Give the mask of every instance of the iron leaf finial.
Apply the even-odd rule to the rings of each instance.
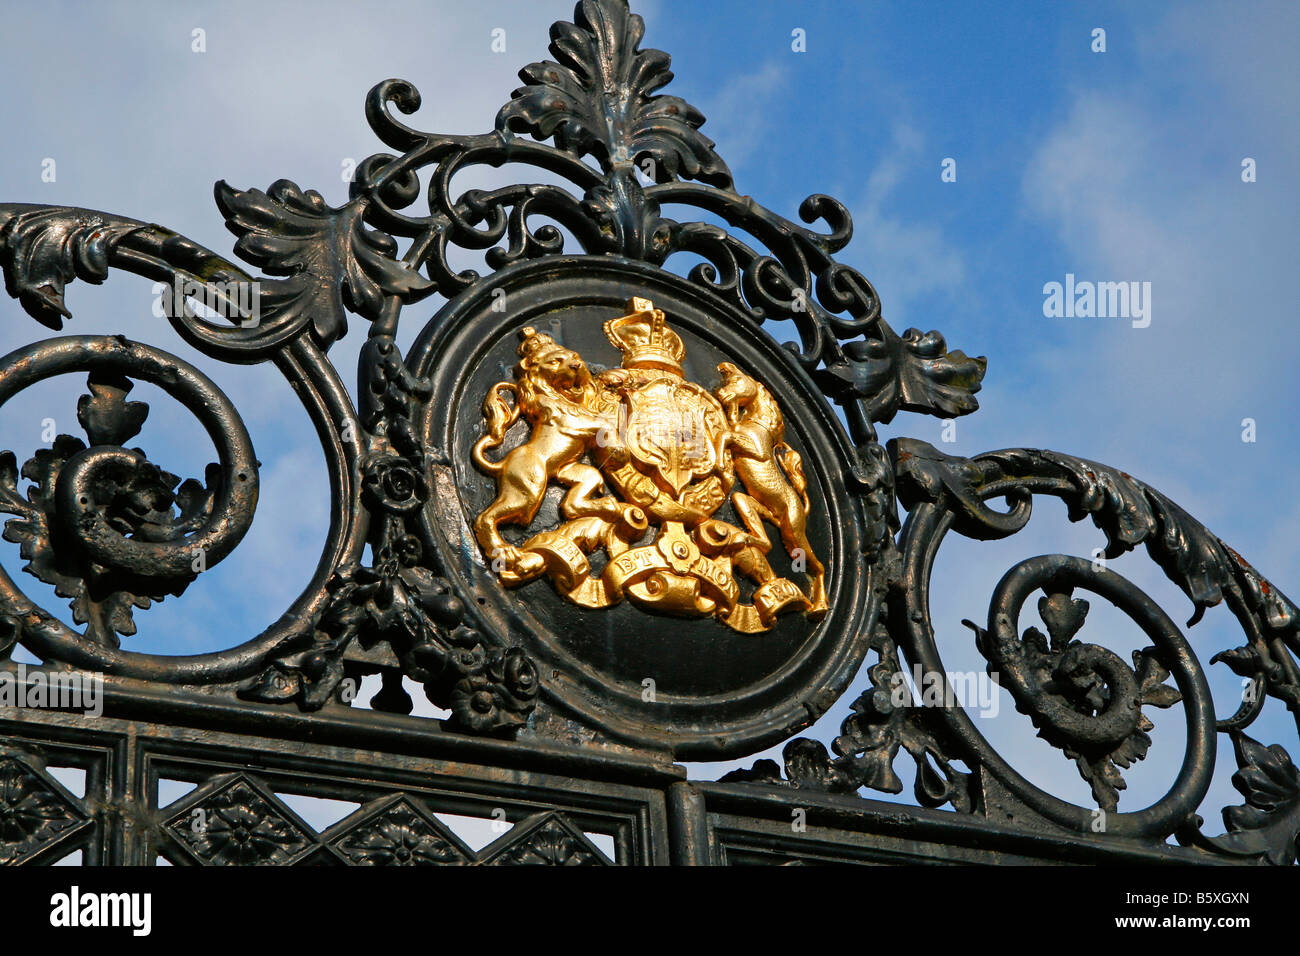
[[[531,133],[539,141],[554,137],[558,147],[579,157],[592,153],[607,173],[647,157],[653,162],[649,174],[660,183],[680,178],[698,180],[723,189],[732,187],[731,172],[714,150],[715,144],[699,131],[706,117],[679,96],[650,95],[671,81],[670,56],[661,50],[637,48],[644,34],[644,19],[630,11],[626,0],[583,0],[576,7],[574,21],[553,23],[549,49],[559,62],[543,61],[530,64],[518,74],[526,85],[513,91],[512,98],[497,114],[497,130]]]

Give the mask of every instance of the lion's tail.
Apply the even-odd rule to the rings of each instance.
[[[807,481],[803,471],[801,455],[792,448],[783,442],[773,448],[779,463],[795,491],[801,498],[806,512],[810,510],[810,505],[807,493]]]
[[[503,467],[503,463],[490,461],[484,456],[484,452],[500,446],[508,429],[518,420],[521,411],[519,402],[512,405],[506,402],[501,393],[507,389],[519,396],[515,383],[505,382],[497,382],[489,391],[484,401],[483,413],[487,423],[487,432],[475,445],[472,452],[472,457],[476,465],[487,473],[494,475],[499,474]]]

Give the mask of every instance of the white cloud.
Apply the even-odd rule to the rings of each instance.
[[[707,119],[702,131],[718,144],[719,151],[735,174],[754,156],[760,146],[772,133],[770,118],[773,104],[787,102],[790,95],[790,70],[786,63],[774,59],[766,62],[755,71],[738,75],[712,96],[700,96],[698,106]]]
[[[892,128],[889,144],[867,179],[863,194],[851,209],[854,222],[853,261],[860,262],[879,293],[886,320],[899,331],[915,323],[930,328],[923,318],[912,318],[919,297],[936,294],[955,296],[966,280],[966,263],[961,249],[936,225],[921,221],[890,204],[896,189],[915,164],[932,161],[925,151],[925,136],[912,124],[897,121]]]
[[[1048,416],[1070,415],[1077,430],[1102,436],[1098,450],[1172,494],[1185,480],[1196,497],[1250,521],[1248,487],[1259,486],[1294,461],[1275,409],[1294,408],[1293,283],[1296,231],[1293,185],[1278,175],[1300,126],[1293,114],[1272,113],[1276,85],[1298,87],[1275,42],[1266,42],[1245,58],[1239,38],[1270,32],[1262,18],[1245,17],[1234,27],[1200,7],[1180,14],[1160,29],[1145,31],[1139,75],[1121,88],[1073,91],[1061,120],[1027,162],[1022,189],[1027,212],[1059,242],[1061,272],[1041,279],[1059,281],[1068,270],[1081,279],[1152,282],[1152,326],[1139,330],[1114,320],[1043,320],[1037,346],[1052,355],[1067,347],[1080,384],[1038,408]],[[1270,422],[1271,436],[1251,446],[1240,442],[1240,420],[1247,416]],[[1255,184],[1240,181],[1240,158],[1249,154],[1275,170]],[[1279,575],[1294,564],[1295,549],[1289,548],[1256,558]],[[1231,57],[1238,69],[1202,69],[1203,61]],[[1238,468],[1205,468],[1208,459],[1239,462]],[[1200,36],[1204,43],[1189,50],[1188,36]],[[1210,524],[1212,517],[1182,501]]]

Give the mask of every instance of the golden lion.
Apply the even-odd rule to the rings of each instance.
[[[579,354],[556,343],[551,337],[530,327],[522,329],[514,383],[500,381],[491,388],[483,405],[488,432],[473,446],[472,459],[481,470],[497,477],[498,495],[475,519],[474,532],[484,552],[506,583],[521,583],[538,576],[546,569],[544,556],[510,545],[499,532],[502,522],[528,526],[536,516],[551,477],[570,487],[560,506],[564,518],[594,517],[645,529],[646,517],[639,509],[610,496],[594,497],[604,481],[598,469],[578,461],[597,438],[616,434],[617,400],[596,384]],[[509,428],[522,416],[533,425],[529,439],[496,463],[486,458],[484,452],[501,445]],[[512,406],[502,395],[508,390],[516,396]],[[618,449],[605,448],[607,455],[618,456]]]

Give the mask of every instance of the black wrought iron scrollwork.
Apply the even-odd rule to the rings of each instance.
[[[52,339],[0,359],[0,403],[39,380],[62,372],[89,372],[88,391],[77,404],[77,417],[90,442],[62,434],[23,463],[20,474],[34,483],[25,498],[18,491],[19,470],[13,451],[0,452],[0,509],[18,516],[7,523],[3,537],[19,544],[28,571],[72,600],[73,620],[86,626],[85,640],[116,647],[119,635],[135,634],[131,607],[146,608],[166,594],[180,595],[199,572],[227,557],[250,526],[257,497],[258,473],[251,442],[234,407],[209,379],[175,356],[120,338],[84,337]],[[123,447],[142,427],[149,406],[124,400],[133,385],[128,375],[159,384],[194,412],[217,446],[221,461],[208,467],[205,481],[181,480],[150,462],[142,450]]]
[[[258,281],[221,257],[162,227],[84,209],[0,205],[0,256],[8,288],[36,318],[57,328],[71,314],[64,301],[66,283],[76,278],[100,282],[111,266],[164,282],[179,293],[161,300],[174,327],[189,344],[218,359],[244,362],[272,360],[290,380],[322,438],[337,510],[316,577],[291,609],[266,631],[227,651],[185,659],[141,654],[118,648],[118,635],[134,633],[130,609],[181,592],[198,571],[223,559],[249,528],[256,499],[257,468],[249,438],[231,402],[212,382],[175,356],[120,337],[77,337],[46,340],[4,358],[2,403],[43,377],[76,372],[89,374],[91,391],[78,410],[91,447],[70,436],[31,459],[21,473],[38,484],[26,497],[17,489],[18,473],[8,482],[7,510],[20,516],[8,525],[9,540],[21,540],[30,571],[74,601],[74,620],[89,627],[80,635],[31,603],[5,575],[0,582],[25,646],[44,659],[139,678],[179,683],[227,683],[257,671],[268,652],[309,632],[312,619],[324,607],[324,584],[338,561],[360,551],[363,516],[354,508],[356,444],[342,441],[342,433],[355,427],[355,412],[338,377],[310,336],[267,342],[268,327],[245,320],[264,294]],[[143,421],[144,406],[123,401],[131,378],[157,384],[195,413],[220,453],[220,473],[210,472],[202,489],[154,468],[140,452],[121,448]],[[198,317],[187,302],[191,297],[231,318],[220,326]]]
[[[1262,692],[1219,726],[1221,730],[1240,729],[1252,722],[1265,695],[1274,697],[1294,711],[1300,709],[1300,671],[1295,660],[1300,651],[1300,610],[1236,552],[1164,495],[1123,471],[1064,454],[1034,450],[1012,450],[982,455],[972,460],[949,458],[923,442],[901,438],[890,445],[898,465],[900,498],[906,507],[943,502],[954,513],[953,527],[961,533],[984,540],[1013,534],[1029,520],[1031,493],[1050,493],[1065,500],[1071,520],[1091,519],[1106,535],[1105,558],[1115,558],[1142,543],[1150,556],[1193,602],[1194,610],[1187,626],[1198,624],[1206,609],[1225,602],[1247,634],[1247,646],[1216,656],[1237,673],[1258,680]],[[1004,495],[1014,506],[1004,514],[986,506],[986,500]]]
[[[917,799],[924,804],[951,803],[958,810],[988,812],[986,779],[996,780],[995,799],[1010,800],[1056,825],[1084,833],[1097,818],[1093,810],[1068,804],[1027,781],[991,747],[951,692],[930,621],[929,586],[935,554],[949,529],[981,541],[1013,535],[1028,523],[1034,493],[1062,498],[1073,521],[1089,518],[1107,535],[1106,559],[1140,545],[1194,603],[1193,626],[1209,607],[1225,602],[1247,634],[1246,646],[1214,656],[1251,681],[1235,713],[1218,721],[1203,667],[1177,627],[1141,589],[1097,561],[1053,554],[1025,560],[1006,573],[992,596],[986,627],[967,621],[990,673],[1046,740],[1075,762],[1099,809],[1110,814],[1105,831],[1138,838],[1168,838],[1222,854],[1293,863],[1300,825],[1296,817],[1295,767],[1281,745],[1264,746],[1244,734],[1270,696],[1295,713],[1300,624],[1295,605],[1230,548],[1163,495],[1123,471],[1060,453],[1020,449],[995,452],[968,459],[948,456],[922,441],[891,440],[899,498],[910,513],[899,542],[902,576],[889,604],[888,633],[875,637],[878,661],[869,671],[871,685],[855,703],[831,756],[815,741],[795,740],[785,747],[784,769],[772,763],[730,777],[835,791],[903,789],[891,766],[900,741],[918,761]],[[1179,704],[1186,712],[1188,731],[1182,769],[1165,797],[1135,813],[1117,811],[1124,770],[1145,757],[1152,743],[1144,707],[1168,708]],[[1143,630],[1153,645],[1134,653],[1131,665],[1100,645],[1077,639],[1090,607],[1079,591],[1091,591],[1109,600]],[[1225,809],[1226,837],[1205,837],[1196,811],[1207,792],[1215,761],[1216,734],[1230,735],[1240,768],[1233,783],[1247,798],[1246,806]],[[933,707],[924,706],[909,692],[888,694],[903,683],[898,648],[947,694]],[[1049,633],[1018,626],[1021,609],[1036,592],[1038,612]],[[961,758],[980,779],[972,791],[950,765]],[[989,505],[1005,497],[1006,511]]]
[[[410,114],[421,104],[418,92],[406,81],[388,80],[371,91],[366,111],[375,134],[403,155],[377,154],[360,163],[352,194],[364,203],[366,222],[413,241],[402,260],[412,269],[424,269],[443,295],[454,295],[479,278],[475,271],[455,273],[447,262],[448,248],[486,249],[492,268],[563,251],[562,236],[554,226],[530,227],[529,216],[545,216],[569,231],[587,254],[619,254],[661,265],[679,253],[694,253],[709,261],[690,270],[690,278],[742,308],[756,322],[790,318],[799,329],[798,361],[830,397],[845,406],[853,439],[863,447],[875,440],[871,422],[889,421],[900,408],[948,416],[973,412],[986,361],[948,351],[942,335],[911,330],[899,337],[881,318],[878,296],[864,276],[832,258],[852,238],[851,218],[843,205],[827,195],[811,195],[798,210],[805,224],[824,220],[830,230],[823,235],[780,216],[733,191],[730,172],[700,131],[705,117],[678,96],[652,95],[671,79],[666,53],[638,48],[644,25],[622,2],[579,2],[573,23],[555,24],[551,51],[559,62],[534,62],[519,73],[525,84],[500,111],[494,133],[465,137],[420,133],[393,117],[388,106]],[[452,193],[453,176],[474,165],[508,164],[532,165],[562,175],[582,191],[579,196],[558,187],[534,184]],[[671,204],[710,212],[763,241],[770,251],[761,254],[716,225],[665,218],[661,210]],[[402,213],[420,196],[418,170],[433,165],[427,217]],[[556,146],[517,140],[513,131],[556,141]],[[879,477],[869,463],[863,468],[868,486]],[[600,164],[599,172],[579,160],[590,153]],[[638,170],[653,182],[643,187]]]
[[[384,641],[401,663],[401,672],[422,683],[431,702],[450,709],[456,725],[479,733],[515,729],[527,721],[539,689],[536,667],[518,648],[492,647],[472,625],[464,602],[452,592],[447,582],[428,571],[423,541],[413,515],[428,499],[429,491],[420,462],[404,455],[380,454],[368,458],[362,475],[363,498],[376,520],[372,525],[370,566],[352,565],[336,573],[326,585],[331,597],[308,646],[273,660],[260,676],[239,691],[243,698],[272,702],[295,700],[305,709],[317,710],[336,694],[344,677],[344,655],[354,642],[365,650]],[[378,709],[410,714],[413,705],[400,683],[389,679],[371,705]]]
[[[36,320],[58,332],[72,315],[64,296],[69,282],[99,283],[115,268],[169,284],[168,320],[187,345],[222,362],[275,364],[299,398],[321,442],[332,490],[331,527],[311,581],[287,612],[264,632],[218,653],[175,659],[118,645],[136,631],[134,611],[185,591],[200,571],[229,555],[254,520],[259,467],[239,413],[215,384],[177,356],[120,337],[70,336],[44,340],[0,359],[0,405],[40,379],[67,373],[88,376],[76,413],[86,439],[65,435],[26,458],[0,453],[0,507],[29,572],[70,600],[79,633],[33,603],[0,569],[0,657],[20,643],[46,661],[317,713],[348,702],[348,679],[380,674],[375,710],[410,714],[409,678],[465,732],[510,735],[543,714],[538,668],[519,644],[489,634],[487,611],[453,584],[458,559],[439,557],[427,511],[451,454],[422,435],[420,422],[453,410],[433,408],[437,377],[414,349],[409,367],[396,343],[403,308],[436,297],[454,301],[425,330],[448,327],[487,276],[451,265],[465,251],[480,253],[491,272],[562,254],[570,240],[595,261],[660,273],[694,262],[675,283],[767,349],[830,422],[836,459],[865,528],[849,547],[890,591],[882,616],[870,613],[853,649],[871,646],[868,682],[831,746],[799,738],[785,745],[783,767],[766,760],[726,780],[845,793],[903,790],[894,762],[902,750],[916,763],[916,801],[974,815],[1009,806],[1047,827],[1085,830],[1095,809],[1111,815],[1107,833],[1162,845],[1168,837],[1222,858],[1294,863],[1300,826],[1300,776],[1285,749],[1246,736],[1269,698],[1300,716],[1300,610],[1237,554],[1168,498],[1124,472],[1065,454],[1020,448],[960,459],[908,438],[881,445],[875,429],[905,410],[949,418],[974,412],[987,361],[950,348],[940,333],[891,329],[872,283],[836,258],[853,236],[845,205],[815,193],[789,219],[738,193],[696,107],[662,91],[672,78],[667,53],[640,47],[645,26],[623,0],[580,0],[572,21],[554,24],[550,59],[530,64],[489,131],[468,136],[420,131],[404,120],[420,108],[419,91],[400,78],[377,83],[364,102],[368,124],[388,150],[362,160],[342,206],[282,178],[264,190],[216,184],[215,202],[252,273],[162,226],[76,207],[0,204],[0,262],[7,290]],[[929,614],[930,569],[948,531],[982,540],[1009,537],[1026,526],[1035,494],[1062,498],[1073,521],[1088,517],[1105,533],[1107,559],[1141,546],[1193,602],[1192,626],[1208,608],[1224,602],[1242,625],[1246,642],[1211,657],[1249,683],[1233,714],[1216,718],[1203,667],[1179,629],[1142,590],[1113,571],[1065,554],[1031,558],[1006,572],[973,635],[990,673],[1047,741],[1077,765],[1097,807],[1074,806],[1030,783],[994,751],[962,709],[918,700],[902,674],[908,665],[945,675]],[[127,398],[136,380],[159,385],[199,419],[220,459],[202,477],[183,480],[128,445],[142,429],[148,408]],[[1119,811],[1125,772],[1153,747],[1151,709],[1182,708],[1189,728],[1180,772],[1166,796],[1139,811]],[[1221,734],[1232,742],[1244,805],[1225,809],[1226,835],[1206,837],[1197,811],[1207,791]],[[1088,592],[1113,602],[1149,639],[1129,662],[1087,637]],[[327,355],[354,315],[365,320],[355,402]],[[585,859],[589,848],[561,822],[546,822],[519,855]],[[377,848],[394,832],[419,833],[427,855],[446,851],[424,814],[406,809],[373,828]],[[478,166],[508,171],[506,186],[458,190],[456,177]],[[294,859],[310,842],[275,825],[264,853]],[[274,803],[246,786],[220,805],[231,812]],[[224,857],[229,850],[214,835],[189,847],[198,856]],[[798,339],[776,349],[770,323],[788,321]],[[569,742],[599,735],[578,720],[558,734]],[[816,699],[795,705],[821,714],[832,696],[823,684]],[[1019,621],[1032,600],[1048,633]],[[226,322],[197,316],[190,299],[214,308]],[[340,843],[337,851],[366,859],[377,854]],[[534,183],[535,169],[566,185]],[[843,428],[820,398],[843,409]]]
[[[1300,775],[1286,750],[1277,744],[1265,746],[1240,731],[1232,730],[1230,734],[1238,767],[1232,778],[1233,785],[1245,798],[1245,804],[1223,808],[1223,817],[1227,831],[1222,837],[1208,837],[1201,832],[1203,821],[1199,815],[1193,815],[1176,834],[1179,841],[1226,857],[1252,861],[1263,859],[1274,865],[1295,865],[1300,858]]]
[[[977,795],[970,774],[953,767],[952,756],[958,751],[941,727],[934,727],[903,678],[899,652],[883,619],[870,643],[878,658],[867,670],[869,686],[858,696],[831,747],[836,756],[832,759],[822,742],[798,737],[785,745],[782,766],[771,760],[760,760],[751,768],[727,773],[723,781],[749,781],[849,794],[865,788],[891,794],[902,793],[904,786],[893,766],[901,749],[912,758],[916,769],[914,796],[922,806],[941,807],[950,803],[957,811],[972,812]]]
[[[877,297],[865,278],[831,258],[851,238],[851,220],[841,203],[814,195],[799,208],[804,222],[826,221],[825,235],[793,223],[733,192],[730,171],[700,130],[705,118],[683,99],[659,92],[672,77],[666,53],[639,47],[645,25],[621,0],[583,0],[572,22],[554,26],[551,61],[530,64],[491,132],[469,136],[421,133],[393,115],[417,110],[420,94],[406,81],[387,80],[373,88],[365,104],[369,123],[394,153],[379,153],[359,163],[348,203],[331,208],[320,195],[282,179],[265,191],[216,184],[216,202],[236,237],[235,252],[268,274],[258,278],[163,227],[79,208],[0,205],[0,252],[8,289],[38,320],[57,328],[70,314],[63,297],[68,281],[100,282],[113,267],[171,283],[180,291],[167,310],[172,324],[190,345],[225,362],[274,361],[295,383],[323,439],[335,488],[336,529],[308,592],[273,631],[213,660],[169,672],[181,680],[207,682],[255,676],[319,644],[319,625],[338,604],[339,581],[363,572],[359,551],[367,541],[382,551],[390,520],[363,491],[363,473],[387,454],[417,462],[423,454],[407,423],[424,397],[393,342],[401,308],[432,295],[455,296],[481,277],[476,271],[454,271],[446,258],[453,247],[484,250],[490,268],[563,251],[562,226],[590,254],[616,254],[661,264],[678,253],[697,253],[714,265],[693,268],[690,278],[743,309],[755,321],[792,318],[800,332],[795,364],[845,407],[858,456],[851,462],[874,526],[867,557],[875,559],[893,521],[891,474],[871,425],[905,408],[947,415],[973,411],[984,363],[947,350],[938,333],[895,335],[881,319]],[[323,352],[346,331],[349,311],[371,323],[359,385],[360,413],[354,412]],[[455,174],[477,165],[534,167],[564,176],[577,191],[526,182],[493,190],[452,191]],[[62,632],[57,644],[119,671],[166,679],[170,669],[160,660],[90,651]],[[771,252],[759,253],[717,226],[664,218],[667,203],[709,211],[767,243]],[[191,297],[232,318],[225,324],[201,318],[186,304]],[[85,641],[110,646],[114,627],[97,623]],[[411,211],[428,169],[428,214]],[[290,697],[315,703],[322,693],[298,688]],[[183,574],[160,590],[176,592]],[[536,215],[556,224],[533,226]]]
[[[526,84],[498,114],[498,126],[533,134],[539,140],[555,138],[557,146],[579,158],[593,153],[606,171],[631,166],[644,158],[653,161],[654,179],[664,182],[677,178],[698,180],[723,188],[731,186],[731,172],[714,151],[714,143],[698,131],[705,118],[693,106],[673,95],[650,96],[672,79],[668,55],[659,50],[640,50],[645,24],[624,5],[587,2],[576,5],[575,22],[553,24],[551,51],[561,62],[532,63],[519,73]]]
[[[1176,627],[1140,590],[1115,573],[1078,558],[1062,555],[1033,558],[1014,567],[1001,581],[991,602],[988,630],[966,622],[975,631],[977,647],[988,661],[988,668],[1011,693],[1019,710],[1029,714],[1040,735],[1075,762],[1101,810],[1117,811],[1118,791],[1126,787],[1121,771],[1147,755],[1153,723],[1142,712],[1143,705],[1165,708],[1182,701],[1188,712],[1188,746],[1177,794],[1199,802],[1207,789],[1213,765],[1214,718],[1208,686],[1193,653]],[[1103,646],[1075,640],[1088,611],[1088,602],[1073,597],[1075,588],[1085,588],[1108,598],[1142,628],[1154,645],[1133,653],[1132,667]],[[1024,601],[1038,588],[1044,592],[1037,605],[1050,637],[1031,627],[1018,638],[1016,626]],[[1178,690],[1164,683],[1172,671],[1177,675]]]
[[[325,348],[346,333],[345,315],[348,310],[372,320],[378,319],[390,296],[406,302],[417,301],[434,291],[434,286],[395,258],[396,242],[386,233],[364,227],[365,199],[355,199],[338,209],[331,208],[315,190],[304,191],[288,180],[279,180],[267,190],[236,190],[219,181],[214,192],[229,229],[239,237],[234,250],[244,259],[284,279],[266,284],[260,297],[266,317],[258,325],[267,331],[260,337],[261,348],[269,348],[308,329],[317,341]]]

